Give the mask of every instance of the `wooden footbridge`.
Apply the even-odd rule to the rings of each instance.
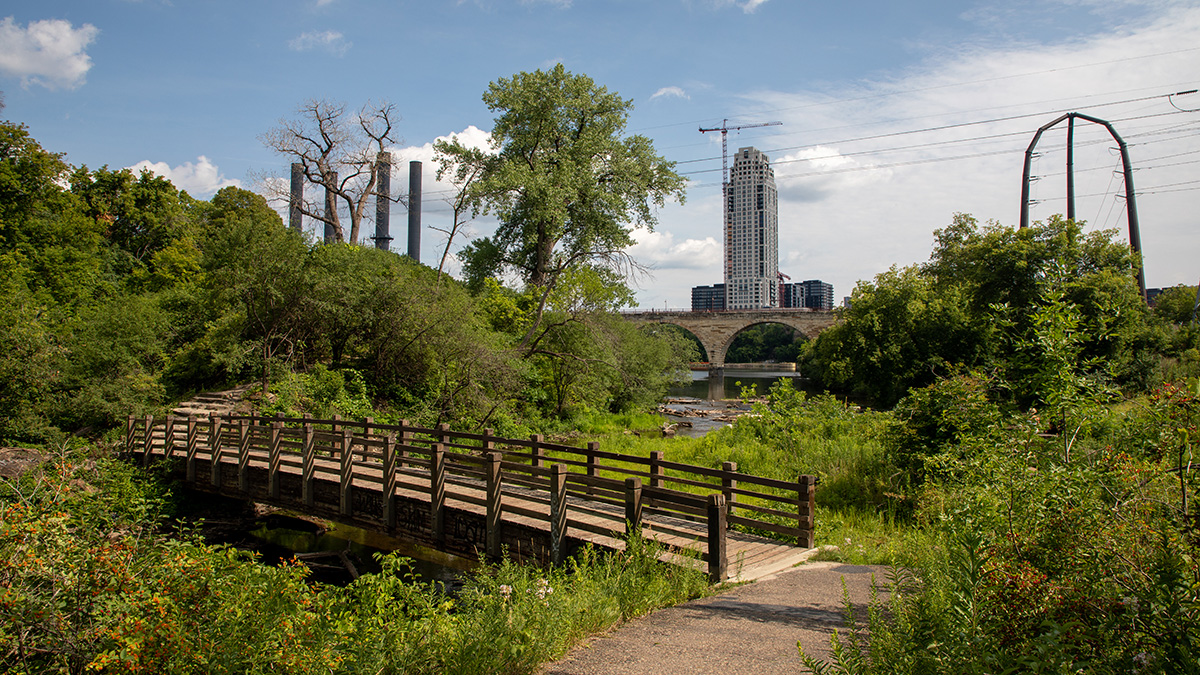
[[[144,463],[165,459],[193,489],[252,500],[427,543],[447,552],[496,558],[504,555],[556,565],[587,543],[616,550],[624,549],[623,536],[635,534],[662,544],[668,561],[703,568],[714,581],[755,579],[794,565],[813,544],[815,479],[809,475],[786,481],[740,473],[731,461],[716,469],[667,461],[661,451],[645,457],[602,451],[596,442],[580,447],[545,442],[540,435],[517,439],[451,431],[445,424],[433,429],[363,420],[197,415],[128,418],[125,441],[126,453]]]

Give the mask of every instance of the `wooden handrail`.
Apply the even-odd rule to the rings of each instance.
[[[315,503],[315,481],[333,479],[338,487],[337,511],[354,518],[354,485],[356,481],[394,495],[399,486],[429,495],[429,527],[436,542],[445,536],[446,485],[457,485],[452,498],[486,507],[488,527],[487,554],[499,555],[501,540],[498,533],[507,490],[533,490],[550,496],[534,500],[552,507],[543,517],[557,540],[552,557],[560,559],[568,524],[589,529],[567,517],[566,495],[624,508],[622,513],[597,508],[592,515],[612,520],[616,530],[640,531],[644,513],[677,514],[682,518],[708,520],[711,538],[729,523],[795,538],[801,546],[813,546],[815,478],[804,475],[794,482],[742,473],[729,461],[720,469],[666,461],[659,450],[646,457],[601,450],[597,442],[578,447],[545,442],[541,435],[523,439],[500,438],[487,429],[484,433],[454,432],[444,424],[435,429],[365,420],[296,418],[238,415],[207,418],[128,419],[124,436],[126,451],[148,463],[152,454],[184,456],[188,481],[196,483],[196,459],[207,458],[212,466],[207,482],[220,487],[223,458],[235,459],[238,489],[247,493],[250,467],[266,467],[269,497],[280,499],[283,471],[299,474],[299,498],[309,508]],[[721,542],[708,542],[710,574],[726,574]],[[382,517],[384,526],[395,527],[397,516],[392,499],[385,499]],[[472,484],[486,488],[481,498],[461,491]],[[513,511],[524,517],[536,516],[528,507]],[[791,493],[787,496],[765,492],[762,488]],[[572,501],[571,510],[583,507]]]

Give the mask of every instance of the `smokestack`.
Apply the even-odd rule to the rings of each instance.
[[[375,168],[376,174],[376,193],[375,197],[376,211],[376,234],[374,238],[376,248],[386,251],[390,249],[390,243],[392,239],[390,235],[390,194],[391,158],[390,153],[380,152],[377,156]]]
[[[302,210],[304,183],[304,169],[302,163],[291,163],[289,214],[289,227],[293,230],[302,231]]]
[[[422,165],[421,161],[410,161],[409,185],[408,222],[409,227],[408,236],[408,256],[415,261],[420,261],[421,207]]]

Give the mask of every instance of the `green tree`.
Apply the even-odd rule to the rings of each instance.
[[[1179,285],[1166,289],[1155,299],[1154,314],[1166,321],[1177,324],[1184,325],[1190,324],[1194,321],[1197,296],[1197,286]]]
[[[273,220],[249,218],[229,222],[225,228],[215,233],[207,245],[204,264],[205,282],[217,312],[222,313],[235,307],[240,311],[241,336],[256,345],[259,376],[264,393],[269,387],[272,369],[292,358],[302,337],[304,301],[310,296],[312,284],[309,247],[301,235],[284,227],[276,215]]]
[[[830,388],[867,397],[882,405],[893,405],[912,387],[924,386],[953,371],[955,363],[971,366],[984,362],[990,344],[987,334],[992,328],[971,316],[963,293],[955,287],[937,289],[930,278],[917,267],[893,268],[869,282],[860,282],[853,294],[850,308],[844,311],[842,322],[823,332],[804,352],[805,372]]]
[[[830,388],[863,394],[886,406],[898,401],[910,387],[926,386],[961,367],[1005,368],[1011,378],[1010,397],[1027,406],[1041,399],[1044,379],[1039,379],[1040,368],[1029,362],[1022,346],[1036,343],[1047,305],[1068,307],[1074,319],[1070,331],[1080,362],[1104,366],[1108,375],[1135,386],[1148,386],[1156,373],[1157,352],[1164,344],[1164,336],[1147,322],[1147,311],[1139,296],[1132,277],[1133,261],[1128,246],[1114,239],[1114,231],[1084,232],[1079,224],[1057,217],[1018,231],[994,223],[981,227],[974,218],[958,213],[949,227],[935,232],[936,243],[930,261],[923,266],[891,270],[858,285],[842,324],[824,332],[803,355],[807,372]]]
[[[462,146],[457,140],[439,143],[436,149],[446,160],[468,171],[478,166],[478,178],[465,188],[477,212],[494,214],[501,222],[493,236],[473,241],[463,252],[464,269],[475,288],[487,277],[510,273],[537,290],[538,302],[522,345],[533,344],[547,300],[565,272],[584,264],[627,272],[634,264],[624,250],[632,244],[631,224],[652,228],[656,221],[654,210],[669,198],[683,199],[684,179],[674,172],[673,164],[655,154],[651,141],[642,135],[623,136],[632,103],[583,75],[570,74],[561,64],[548,71],[524,72],[492,83],[482,98],[490,110],[499,113],[491,133],[492,153],[480,153]]]
[[[111,170],[106,166],[94,171],[81,167],[73,172],[70,178],[71,191],[83,201],[85,215],[94,219],[118,255],[112,261],[119,274],[127,274],[140,268],[152,269],[154,255],[181,237],[195,236],[194,200],[184,192],[177,190],[170,181],[145,170],[136,176],[128,169]]]

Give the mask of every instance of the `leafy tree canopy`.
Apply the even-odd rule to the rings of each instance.
[[[586,76],[570,74],[561,64],[548,71],[525,72],[492,83],[483,98],[490,110],[499,113],[491,133],[492,154],[464,148],[457,140],[439,143],[437,151],[451,163],[479,168],[477,179],[466,189],[477,212],[495,214],[501,222],[493,236],[474,241],[463,251],[464,267],[471,284],[477,288],[486,277],[511,274],[542,292],[541,305],[566,271],[584,264],[628,272],[632,262],[623,250],[633,243],[630,227],[635,223],[652,229],[656,221],[654,210],[669,198],[683,199],[684,179],[674,172],[673,165],[656,154],[648,137],[623,135],[632,104]]]

